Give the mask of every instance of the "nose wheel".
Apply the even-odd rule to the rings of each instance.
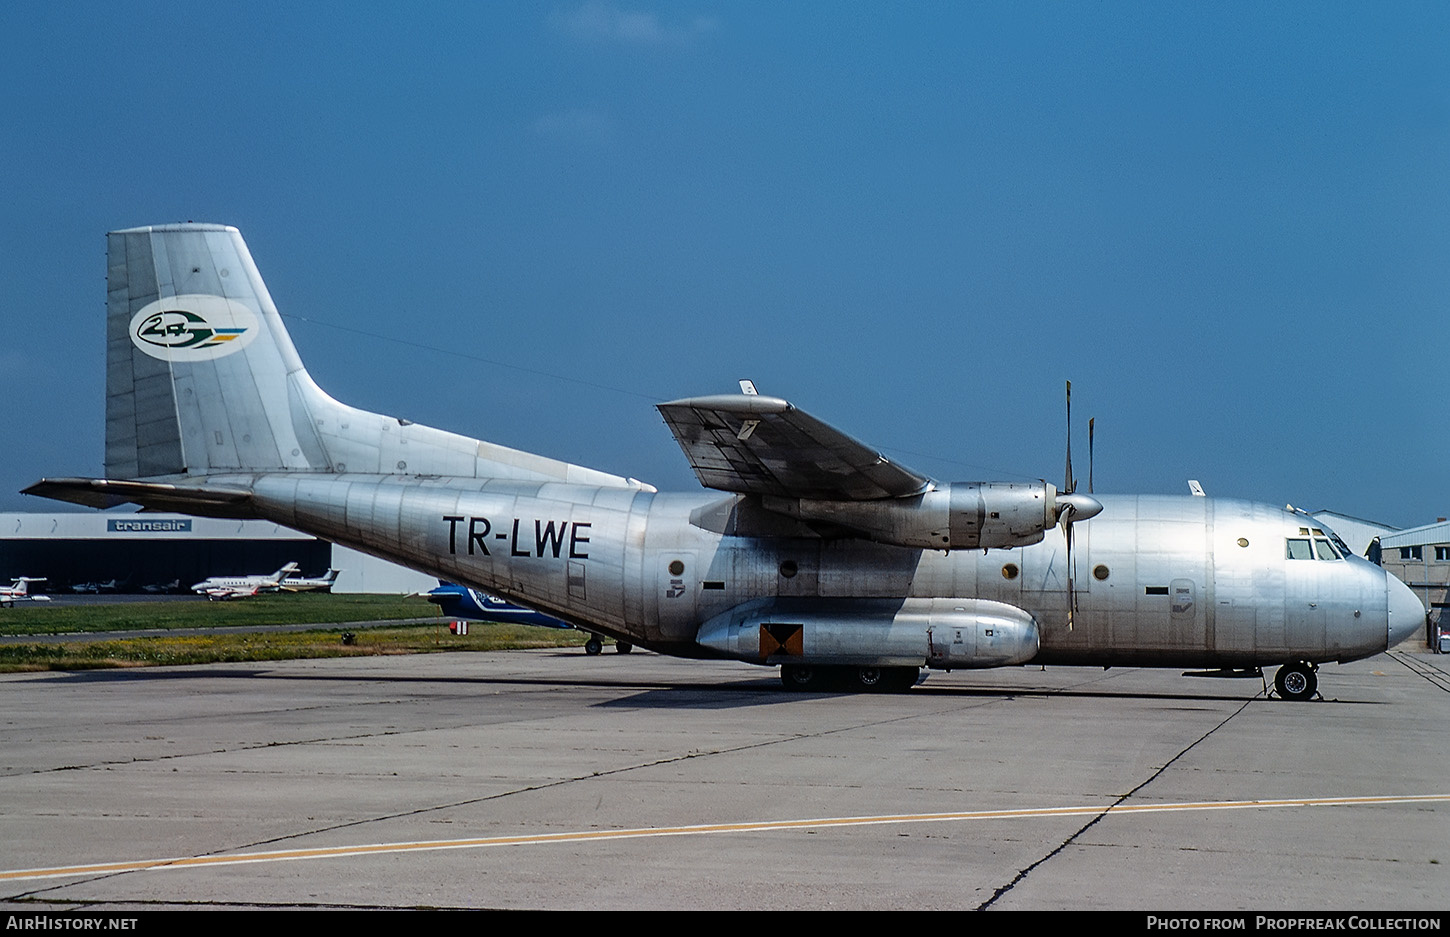
[[[1281,666],[1275,677],[1275,688],[1280,698],[1289,701],[1307,701],[1313,698],[1317,691],[1317,677],[1314,665],[1306,662],[1294,662]]]

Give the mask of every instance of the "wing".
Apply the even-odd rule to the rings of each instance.
[[[869,500],[914,495],[928,488],[930,479],[894,463],[878,452],[779,398],[746,394],[697,397],[657,405],[703,486],[738,493],[827,500]]]

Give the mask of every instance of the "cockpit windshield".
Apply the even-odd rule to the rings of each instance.
[[[1333,530],[1327,527],[1313,528],[1315,535],[1323,534],[1332,542],[1341,557],[1351,557],[1356,555],[1339,535]]]
[[[1319,527],[1299,527],[1298,532],[1299,536],[1286,538],[1286,558],[1293,560],[1339,560],[1351,554],[1346,545],[1332,532]]]

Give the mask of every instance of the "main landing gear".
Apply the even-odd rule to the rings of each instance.
[[[1289,663],[1281,666],[1275,677],[1275,688],[1281,699],[1292,701],[1306,701],[1312,699],[1317,691],[1317,678],[1315,665],[1303,661]]]
[[[603,649],[603,640],[599,635],[591,634],[584,646],[586,654],[591,656],[600,654]],[[631,652],[633,648],[632,643],[616,640],[615,645],[617,653],[623,654],[627,654]]]
[[[920,677],[920,669],[915,667],[859,667],[786,664],[781,667],[781,681],[788,690],[811,691],[844,690],[850,692],[903,692],[915,684]]]

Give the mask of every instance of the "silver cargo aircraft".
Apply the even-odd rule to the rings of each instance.
[[[1406,585],[1350,552],[1323,524],[1300,512],[1240,501],[1193,497],[1076,494],[1069,465],[1064,491],[1048,483],[938,482],[896,463],[781,399],[749,393],[683,399],[658,407],[707,491],[665,495],[645,483],[349,407],[332,399],[310,379],[238,230],[220,225],[182,224],[120,230],[109,235],[105,479],[46,478],[27,492],[101,508],[129,501],[147,508],[229,518],[263,518],[525,604],[587,629],[667,654],[779,665],[787,688],[906,689],[922,669],[983,668],[1027,664],[1175,667],[1246,671],[1277,664],[1276,689],[1285,700],[1314,697],[1318,663],[1370,657],[1419,631],[1426,611]]]

